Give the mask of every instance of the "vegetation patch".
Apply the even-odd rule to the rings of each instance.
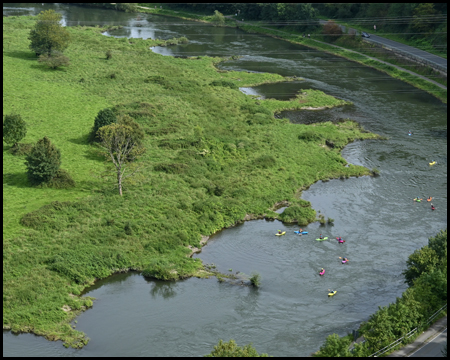
[[[172,280],[205,273],[201,261],[189,257],[192,248],[201,248],[200,239],[245,219],[247,214],[257,217],[272,213],[267,210],[283,199],[301,208],[300,213],[311,211],[310,204],[298,202],[298,191],[321,179],[370,174],[370,170],[360,166],[346,166],[338,150],[350,141],[379,138],[350,121],[334,124],[328,122],[309,127],[274,118],[274,111],[291,108],[290,102],[258,101],[227,86],[210,86],[214,82],[227,81],[245,86],[287,80],[280,75],[264,73],[218,72],[215,65],[225,58],[200,57],[195,60],[161,56],[148,49],[158,44],[158,40],[103,37],[101,27],[66,27],[71,42],[64,52],[71,60],[71,66],[62,71],[54,71],[40,66],[35,53],[30,50],[28,37],[37,22],[36,17],[4,17],[4,93],[3,114],[17,113],[26,120],[27,130],[20,142],[40,144],[40,151],[27,156],[32,167],[27,167],[26,160],[4,149],[3,277],[4,289],[3,315],[4,327],[16,331],[31,331],[76,347],[83,347],[89,339],[68,325],[76,313],[92,305],[92,301],[79,294],[96,280],[127,269],[145,271],[144,276]],[[117,169],[113,171],[112,157],[101,156],[101,146],[114,156],[124,153],[123,164],[137,170],[134,177],[123,177],[123,197],[117,191]],[[340,101],[318,91],[307,96],[316,104],[335,105]],[[140,146],[139,157],[123,152],[127,144],[119,141],[121,132]],[[33,162],[44,154],[48,162],[45,173],[38,172],[40,162]],[[89,141],[95,127],[109,130],[101,132],[99,141]],[[30,185],[27,174],[31,171],[39,187]],[[110,108],[112,116],[99,119],[99,113]],[[302,138],[307,129],[317,134]],[[333,148],[325,146],[326,141],[336,144]],[[105,61],[107,50],[113,55]],[[113,140],[118,147],[109,146]]]

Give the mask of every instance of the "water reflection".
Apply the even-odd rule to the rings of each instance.
[[[168,299],[173,297],[177,294],[175,290],[177,289],[177,282],[165,282],[154,280],[150,281],[147,281],[147,283],[152,285],[152,287],[150,291],[150,293],[153,299],[157,297],[161,297],[164,299]]]

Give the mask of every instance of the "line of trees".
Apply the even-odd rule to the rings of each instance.
[[[361,325],[359,334],[364,336],[366,343],[356,344],[353,352],[349,352],[349,346],[352,340],[351,336],[340,337],[336,334],[329,335],[319,351],[313,356],[322,357],[335,357],[339,356],[352,357],[366,357],[405,335],[426,320],[447,302],[447,229],[439,232],[435,237],[431,237],[428,244],[410,255],[407,261],[407,266],[403,273],[406,283],[410,286],[395,303],[379,308],[377,312],[370,316],[369,320]]]
[[[346,19],[362,25],[368,25],[371,29],[375,24],[378,31],[397,33],[404,38],[408,40],[427,41],[437,49],[442,51],[442,45],[446,50],[447,42],[447,3],[402,3],[316,3],[312,5],[318,13],[331,19]]]

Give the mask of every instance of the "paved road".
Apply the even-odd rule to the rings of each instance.
[[[370,38],[365,38],[366,41],[382,45],[389,49],[394,49],[401,52],[406,54],[408,56],[413,57],[419,60],[427,62],[432,65],[441,70],[447,72],[447,59],[438,56],[416,48],[391,40],[382,37],[374,34],[370,32]],[[342,25],[339,25],[344,32],[346,31],[346,27]],[[360,35],[360,31],[350,28],[350,29],[355,31],[357,35]],[[320,20],[321,25],[327,22],[324,20]]]
[[[436,338],[431,341],[415,352],[408,356],[410,357],[443,357],[442,351],[447,341],[447,329],[436,336]]]

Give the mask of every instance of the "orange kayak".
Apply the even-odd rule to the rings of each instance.
[[[432,200],[432,197],[428,198],[427,199],[428,202]]]

